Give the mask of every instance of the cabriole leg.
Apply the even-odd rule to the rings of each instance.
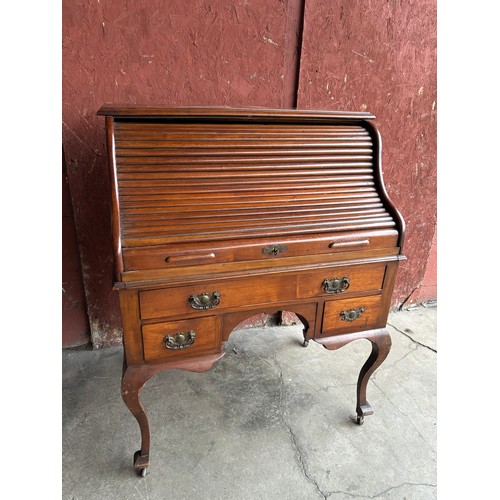
[[[139,398],[139,392],[144,385],[151,376],[151,373],[138,367],[128,367],[124,365],[122,378],[121,391],[123,400],[139,424],[141,435],[141,449],[134,454],[134,468],[141,476],[145,476],[149,465],[150,439],[150,434],[148,418]]]
[[[307,336],[310,327],[309,323],[304,316],[301,315],[296,313],[297,317],[299,318],[303,325],[303,337],[304,339],[302,345],[303,347],[307,347],[310,339]]]
[[[139,424],[141,435],[141,449],[134,454],[134,469],[142,476],[146,475],[150,460],[150,432],[148,420],[146,413],[139,399],[139,392],[147,381],[155,374],[163,370],[178,369],[201,373],[210,369],[220,358],[224,356],[223,352],[195,358],[171,361],[164,363],[157,363],[150,365],[127,366],[125,362],[123,368],[121,391],[123,400]]]
[[[377,368],[379,367],[389,354],[392,344],[390,335],[387,330],[383,330],[376,335],[368,337],[372,345],[372,350],[369,357],[361,369],[358,380],[357,389],[357,404],[356,408],[357,418],[357,424],[362,425],[364,421],[364,417],[374,413],[373,409],[366,399],[366,391],[368,380]]]

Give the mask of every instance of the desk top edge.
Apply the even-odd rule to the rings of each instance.
[[[373,119],[376,117],[369,112],[351,111],[317,110],[285,109],[278,109],[258,107],[228,107],[224,106],[216,107],[170,107],[143,105],[117,104],[104,104],[96,113],[100,116],[110,116],[118,118],[178,118],[201,119],[205,118],[212,119],[231,119],[250,120],[267,119],[279,121],[295,120],[304,121],[313,120],[326,121],[338,119],[361,120]]]

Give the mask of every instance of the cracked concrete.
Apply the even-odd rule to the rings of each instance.
[[[276,354],[274,354],[273,359],[278,368],[279,373],[280,387],[280,405],[282,410],[281,415],[281,419],[283,423],[288,430],[290,434],[293,445],[297,452],[297,457],[303,473],[307,480],[313,484],[316,488],[318,492],[322,497],[326,499],[327,495],[321,491],[318,484],[315,479],[311,477],[307,470],[307,467],[301,449],[298,444],[297,437],[293,431],[291,427],[286,421],[284,417],[283,394],[283,372],[281,366],[276,358]]]
[[[337,351],[329,351],[312,341],[307,348],[301,347],[301,327],[258,328],[235,331],[226,345],[226,355],[211,371],[201,374],[179,371],[163,372],[151,379],[142,391],[142,399],[149,415],[152,434],[152,461],[149,474],[144,478],[137,477],[132,470],[132,456],[139,446],[139,428],[120,398],[121,348],[116,347],[93,351],[63,351],[63,499],[163,499],[184,500],[228,499],[338,500],[355,498],[425,500],[436,498],[436,310],[421,307],[415,310],[391,313],[389,321],[393,344],[390,354],[368,384],[368,398],[376,413],[366,418],[363,426],[354,425],[356,383],[359,370],[371,351],[369,341],[356,341]]]

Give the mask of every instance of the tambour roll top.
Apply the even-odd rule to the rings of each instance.
[[[366,113],[297,111],[218,108],[156,108],[105,106],[98,113],[107,116],[108,144],[111,158],[114,201],[115,256],[119,261],[117,268],[118,280],[126,273],[142,269],[163,269],[167,276],[167,270],[193,264],[209,264],[280,257],[286,258],[309,254],[334,254],[339,251],[402,247],[403,222],[386,195],[381,176],[379,134],[367,120],[374,117]]]

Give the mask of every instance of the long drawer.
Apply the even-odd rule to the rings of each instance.
[[[202,264],[232,262],[262,259],[272,259],[278,257],[291,257],[305,255],[312,255],[352,251],[363,251],[384,248],[393,248],[397,246],[398,232],[392,229],[385,230],[358,232],[351,234],[347,233],[294,237],[289,237],[282,239],[237,240],[230,242],[218,242],[163,245],[155,247],[149,247],[127,248],[123,249],[124,271],[139,270],[163,269]]]
[[[209,309],[223,309],[315,297],[337,297],[354,293],[378,291],[382,288],[386,267],[384,263],[343,267],[337,267],[308,271],[253,276],[234,280],[227,280],[200,285],[140,291],[140,304],[141,318],[145,319],[202,314]]]

